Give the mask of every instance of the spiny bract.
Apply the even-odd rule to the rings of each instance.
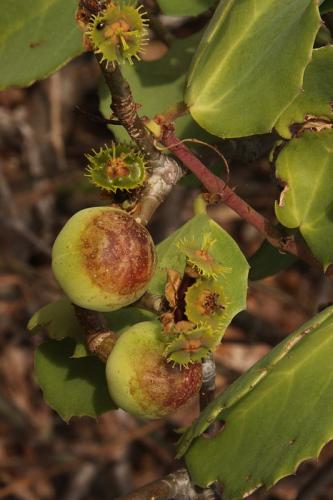
[[[148,22],[142,11],[142,6],[136,7],[136,2],[117,2],[111,1],[107,7],[97,15],[92,17],[88,27],[87,34],[92,44],[96,54],[100,54],[102,61],[123,63],[127,61],[132,63],[132,58],[140,59],[139,54],[147,43],[148,37],[148,32],[147,28]]]
[[[219,280],[207,279],[199,279],[187,289],[185,296],[185,312],[188,320],[196,324],[201,322],[205,322],[215,330],[218,330],[222,322],[226,318],[228,311],[228,301],[224,293],[223,287]]]
[[[211,250],[215,243],[215,241],[209,233],[205,233],[200,237],[192,238],[188,240],[186,238],[178,242],[177,248],[186,255],[188,263],[201,275],[207,278],[217,279],[217,277],[231,271],[230,268],[224,267],[213,255]]]
[[[131,145],[123,144],[118,144],[112,143],[111,147],[106,146],[93,154],[87,154],[86,157],[89,162],[86,175],[90,178],[91,183],[104,190],[115,192],[118,190],[125,190],[129,191],[137,188],[143,185],[146,179],[146,164],[143,155]]]
[[[164,355],[168,361],[181,366],[187,366],[192,363],[201,361],[205,359],[216,345],[217,341],[213,331],[209,325],[202,323],[188,331],[180,332],[174,331],[169,333],[168,338],[170,339],[165,348]]]

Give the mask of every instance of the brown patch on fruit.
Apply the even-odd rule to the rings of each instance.
[[[131,295],[143,288],[150,280],[154,272],[156,257],[154,244],[148,231],[125,212],[118,210],[110,210],[102,213],[94,218],[85,228],[81,237],[81,248],[86,269],[93,283],[103,290],[121,295]]]
[[[140,404],[144,412],[148,414],[151,413],[161,417],[174,412],[183,405],[200,390],[202,379],[202,370],[200,362],[192,364],[187,368],[181,368],[177,366],[173,366],[165,360],[159,352],[150,352],[148,356],[143,354],[140,365],[136,371],[136,375],[131,381],[131,393]]]

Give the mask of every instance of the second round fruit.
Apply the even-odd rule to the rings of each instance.
[[[193,363],[187,368],[181,368],[168,363],[163,356],[165,345],[161,338],[161,324],[157,321],[150,321],[136,324],[123,332],[117,341],[107,361],[106,372],[107,382],[110,394],[115,403],[121,408],[136,416],[153,419],[163,417],[172,413],[182,406],[199,391],[201,384],[201,363]]]

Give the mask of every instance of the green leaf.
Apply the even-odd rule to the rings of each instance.
[[[129,327],[141,322],[148,321],[156,319],[156,314],[150,311],[134,307],[127,307],[115,311],[104,313],[105,318],[106,317],[109,327],[116,332],[120,332]]]
[[[297,123],[304,123],[306,115],[312,115],[323,118],[333,119],[333,111],[331,105],[333,98],[333,46],[326,46],[313,51],[313,57],[311,62],[306,69],[304,76],[304,90],[288,107],[279,118],[275,126],[276,130],[281,136],[290,139],[292,135],[289,129],[290,125]]]
[[[218,136],[227,138],[247,136],[271,131],[278,117],[301,90],[305,68],[310,61],[314,40],[319,27],[320,19],[317,0],[242,0],[228,0],[220,3],[203,37],[190,69],[185,96],[185,100],[193,117],[201,127]]]
[[[122,70],[125,77],[130,83],[135,101],[142,105],[140,109],[140,114],[153,118],[156,114],[164,112],[170,107],[183,100],[183,92],[185,84],[185,75],[196,48],[202,35],[202,31],[186,38],[175,40],[167,54],[159,60],[148,62],[143,61],[134,65],[123,65]],[[209,135],[197,126],[189,114],[177,119],[176,124],[176,132],[178,137],[196,137],[207,138]],[[100,88],[100,109],[103,115],[108,118],[110,117],[110,106],[111,102],[110,93],[104,82]],[[118,140],[128,140],[128,136],[125,130],[121,127],[112,127],[112,131],[116,134]]]
[[[289,228],[298,228],[315,256],[319,259],[325,270],[333,260],[333,129],[317,132],[307,132],[302,137],[292,140],[282,151],[278,157],[276,175],[285,182],[286,186],[281,194],[279,203],[275,204],[275,211],[280,223]]]
[[[45,401],[66,421],[75,416],[87,416],[96,417],[106,412],[116,408],[109,395],[107,388],[105,376],[105,365],[96,358],[91,356],[78,359],[72,359],[74,343],[70,338],[61,341],[49,340],[40,345],[36,352],[35,363],[35,373],[37,381],[42,390]]]
[[[199,214],[194,217],[165,240],[157,246],[157,251],[158,259],[157,270],[148,290],[153,294],[159,295],[164,294],[165,286],[167,279],[167,269],[172,269],[177,271],[182,275],[184,271],[186,262],[185,254],[179,250],[177,245],[185,241],[191,245],[193,242],[201,249],[205,237],[207,234],[214,243],[211,248],[210,253],[214,259],[227,269],[225,273],[217,279],[222,285],[227,304],[227,314],[220,323],[220,327],[221,336],[235,314],[246,307],[247,281],[249,266],[244,256],[236,243],[226,231],[205,214]]]
[[[1,68],[0,83],[0,90],[10,86],[28,86],[38,79],[44,78],[59,68],[82,51],[82,36],[75,20],[75,12],[78,5],[77,0],[7,0],[2,8],[0,19],[0,64]]]
[[[28,330],[33,334],[47,334],[51,339],[60,340],[67,338],[73,338],[76,342],[76,346],[72,355],[73,358],[89,356],[89,352],[85,346],[83,333],[75,314],[74,308],[69,299],[65,297],[49,304],[41,308],[33,315],[28,324]],[[106,313],[103,313],[107,321],[109,327],[116,332],[120,331],[139,322],[151,320],[156,318],[155,314],[149,311],[133,307],[129,307]]]
[[[325,0],[320,7],[320,12],[321,14],[325,14],[329,12],[333,11],[333,0]]]
[[[36,312],[29,321],[27,327],[32,334],[36,334],[46,333],[51,339],[60,340],[69,337],[76,339],[80,338],[82,334],[80,326],[76,318],[73,306],[68,298],[62,298],[43,307]]]
[[[158,0],[159,5],[164,14],[174,16],[194,16],[199,14],[209,9],[213,5],[215,0],[182,0],[181,2],[178,0]]]
[[[251,368],[205,409],[193,426],[185,433],[180,442],[179,455],[187,450],[186,462],[190,475],[195,483],[204,487],[216,480],[222,481],[225,500],[235,500],[247,495],[253,490],[263,485],[268,488],[284,476],[294,473],[299,464],[306,459],[317,457],[324,444],[333,438],[333,374],[331,369],[333,352],[333,307],[329,307],[304,325],[281,343]],[[213,437],[201,436],[210,423],[217,419],[225,422],[223,429]]]
[[[280,252],[277,248],[272,246],[266,239],[264,241],[257,251],[253,254],[249,261],[250,268],[249,279],[253,281],[260,280],[273,275],[287,268],[297,260],[297,258],[289,254]]]

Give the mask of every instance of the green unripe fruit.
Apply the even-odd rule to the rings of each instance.
[[[110,394],[115,403],[121,408],[136,416],[152,419],[161,418],[174,412],[199,391],[201,384],[201,363],[193,363],[186,368],[172,365],[163,356],[165,345],[161,337],[161,326],[158,321],[140,322],[129,328],[121,334],[109,356],[106,367],[107,382]]]
[[[136,222],[132,216],[121,210],[110,207],[95,207],[82,210],[70,218],[57,237],[52,250],[52,269],[57,280],[64,291],[73,303],[82,307],[98,311],[112,311],[128,305],[139,299],[146,290],[155,270],[156,260],[156,255],[154,243],[147,229]]]

